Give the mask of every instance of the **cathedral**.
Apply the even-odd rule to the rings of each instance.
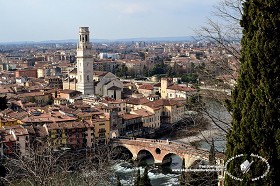
[[[121,93],[123,89],[123,85],[119,78],[110,72],[106,73],[105,72],[103,77],[99,77],[99,81],[94,81],[93,78],[94,74],[93,67],[93,58],[90,40],[90,33],[88,27],[80,27],[79,32],[79,41],[77,47],[76,64],[76,68],[69,72],[68,77],[64,80],[63,85],[63,89],[75,90],[80,92],[84,95],[92,95],[107,96],[111,97],[115,99],[121,99]]]

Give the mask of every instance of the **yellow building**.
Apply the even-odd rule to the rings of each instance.
[[[13,126],[18,125],[18,123],[16,119],[10,118],[0,117],[0,127],[5,126]]]
[[[54,98],[54,105],[66,105],[68,102],[68,100],[64,98]]]
[[[110,139],[110,120],[108,118],[104,117],[105,118],[98,118],[92,119],[92,123],[94,124],[94,128],[95,132],[94,131],[96,142],[99,143],[109,143]]]
[[[160,99],[158,100],[144,104],[143,108],[147,108],[149,107],[155,110],[157,110],[161,112],[160,115],[160,123],[167,124],[173,124],[180,121],[184,119],[185,106],[183,102],[179,100],[173,99]]]
[[[50,140],[52,146],[56,147],[60,147],[64,145],[66,145],[66,137],[64,129],[61,127],[56,123],[50,123],[48,124],[44,124],[43,127],[45,127],[48,132]]]
[[[160,114],[157,114],[157,111],[152,111],[152,112],[147,110],[143,108],[143,109],[134,110],[129,113],[134,114],[142,116],[143,127],[155,128],[159,128],[160,126]]]

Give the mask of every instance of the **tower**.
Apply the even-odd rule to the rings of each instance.
[[[168,97],[167,89],[170,84],[171,84],[172,80],[172,78],[161,78],[161,93],[160,91],[161,95],[162,100],[163,99],[167,99]]]
[[[87,27],[80,27],[79,32],[79,42],[77,48],[77,81],[77,90],[81,92],[85,95],[90,95],[94,94],[93,73],[93,59],[91,51],[91,45],[89,41],[89,28]]]

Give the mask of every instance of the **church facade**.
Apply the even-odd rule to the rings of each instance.
[[[121,93],[123,89],[123,83],[113,74],[109,72],[104,74],[98,81],[94,81],[93,58],[91,46],[90,42],[89,27],[80,27],[79,32],[79,42],[77,46],[76,68],[69,72],[68,77],[64,80],[63,85],[63,89],[76,90],[82,92],[83,95],[92,95],[107,96],[111,97],[115,99],[121,99]]]

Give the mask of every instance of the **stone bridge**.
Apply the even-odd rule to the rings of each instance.
[[[139,159],[140,151],[146,151],[150,152],[154,159],[155,164],[163,164],[165,160],[169,158],[170,156],[174,154],[178,156],[182,159],[185,158],[185,167],[188,168],[197,160],[202,160],[209,161],[209,151],[202,149],[196,148],[192,146],[181,143],[165,140],[160,140],[140,138],[123,139],[117,138],[112,140],[113,144],[113,147],[121,146],[126,148],[130,151],[132,155],[132,159],[135,160]],[[222,166],[223,166],[224,162],[224,154],[220,153],[216,153],[216,164]]]

